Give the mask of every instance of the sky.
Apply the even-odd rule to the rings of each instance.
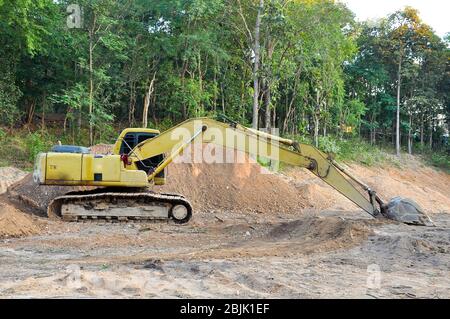
[[[383,17],[407,6],[410,6],[419,10],[420,16],[425,23],[431,26],[438,35],[442,37],[447,33],[450,32],[450,0],[339,0],[345,3],[356,15],[357,19],[361,20],[374,19]]]

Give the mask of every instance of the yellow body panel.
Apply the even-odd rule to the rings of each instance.
[[[121,165],[123,166],[119,155],[110,155],[106,156],[100,156],[102,157],[95,156],[93,160],[93,174],[101,172],[103,181],[112,181],[112,182],[121,180]],[[88,157],[93,156],[89,154]]]
[[[46,180],[78,181],[82,180],[81,179],[82,154],[58,153],[48,153],[47,157],[46,166],[46,174],[45,176]]]
[[[125,169],[119,155],[113,155],[97,156],[90,154],[56,153],[49,152],[39,154],[35,169],[34,177],[36,181],[42,184],[55,185],[76,185],[130,187],[146,187],[148,184],[147,174],[143,171],[137,170],[129,170]]]
[[[83,159],[82,164],[82,180],[87,181],[93,181],[94,179],[94,159],[92,155],[90,156],[87,155],[89,154],[82,154]]]

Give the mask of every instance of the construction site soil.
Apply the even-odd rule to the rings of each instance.
[[[350,170],[375,189],[386,199],[399,195],[413,198],[428,212],[437,227],[416,227],[385,220],[375,220],[309,172],[301,168],[289,167],[278,173],[269,172],[242,154],[232,154],[245,159],[245,163],[223,164],[185,163],[194,152],[205,150],[199,146],[170,165],[166,185],[153,187],[153,191],[182,193],[192,202],[195,212],[191,222],[182,226],[171,223],[106,223],[98,222],[70,223],[44,218],[47,205],[55,197],[77,188],[36,185],[30,176],[14,168],[0,168],[0,178],[9,190],[0,196],[0,298],[29,297],[66,297],[229,298],[281,297],[288,298],[332,297],[343,298],[441,298],[450,298],[450,194],[450,175],[422,165],[416,158],[408,158],[398,167],[366,167],[348,163]],[[102,145],[92,150],[97,153],[108,153],[108,146]]]

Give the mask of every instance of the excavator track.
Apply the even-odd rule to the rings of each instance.
[[[183,224],[188,222],[192,215],[192,207],[188,200],[181,195],[175,194],[168,194],[149,192],[111,192],[104,189],[88,192],[73,192],[56,198],[49,204],[47,212],[49,217],[54,217],[61,218],[65,221],[78,221],[95,220],[118,221],[138,221],[142,220],[146,221],[157,220],[161,221],[170,220],[178,224]]]

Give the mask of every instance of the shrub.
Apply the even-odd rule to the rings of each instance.
[[[28,154],[28,157],[29,161],[33,162],[36,156],[39,152],[42,152],[48,150],[49,146],[50,146],[48,137],[38,132],[34,132],[27,135],[25,139],[25,143]]]
[[[341,148],[340,147],[338,144],[338,141],[334,138],[329,136],[325,136],[325,137],[320,136],[319,139],[319,150],[320,148],[323,152],[328,153],[336,154],[340,153]]]
[[[450,171],[450,156],[444,152],[436,152],[431,155],[431,159],[430,160],[431,164],[437,167],[442,168],[448,171]]]
[[[6,137],[6,133],[1,127],[0,129],[0,140],[2,140]]]

